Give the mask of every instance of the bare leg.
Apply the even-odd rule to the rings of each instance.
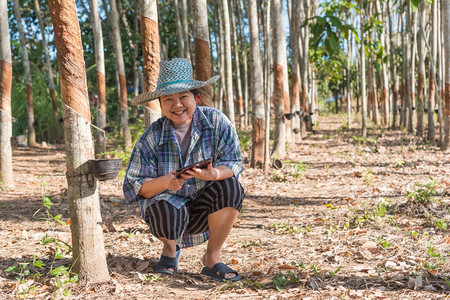
[[[210,234],[206,252],[203,257],[203,264],[209,268],[211,268],[217,263],[221,262],[220,257],[220,251],[234,224],[237,216],[239,212],[235,208],[231,207],[227,207],[208,215],[208,222]],[[233,273],[227,273],[225,276],[226,280],[237,276]]]

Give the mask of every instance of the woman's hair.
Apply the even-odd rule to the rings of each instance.
[[[200,95],[200,91],[197,89],[193,89],[188,91],[191,92],[194,96],[195,99],[197,96],[198,95]],[[158,97],[159,102],[160,100],[160,98],[162,97]]]

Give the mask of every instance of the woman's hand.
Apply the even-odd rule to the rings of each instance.
[[[188,170],[180,176],[185,179],[196,178],[201,179],[207,181],[214,181],[219,179],[220,172],[220,168],[213,168],[211,163],[209,163],[206,168],[201,169],[195,167],[190,170]]]
[[[187,178],[183,178],[181,177],[177,178],[175,175],[176,171],[174,170],[169,173],[163,176],[167,176],[168,181],[168,185],[167,187],[169,190],[176,191],[180,190],[182,187]]]

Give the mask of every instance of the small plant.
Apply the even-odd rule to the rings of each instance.
[[[374,176],[371,170],[369,169],[365,169],[364,179],[363,183],[367,185],[371,185],[372,184],[374,180]]]
[[[330,276],[334,276],[336,274],[341,270],[341,266],[337,266],[339,267],[335,270],[333,271],[331,271],[329,273]]]
[[[258,242],[254,241],[250,241],[246,243],[242,246],[245,248],[251,247],[256,246],[254,247],[258,247],[261,245]]]
[[[436,218],[434,222],[435,229],[436,228],[440,230],[444,230],[448,227],[448,223],[437,218]]]
[[[407,199],[412,199],[415,203],[420,204],[426,206],[430,204],[431,202],[435,202],[440,203],[434,197],[437,193],[435,189],[436,184],[437,184],[435,180],[430,177],[428,178],[432,181],[424,185],[418,182],[417,181],[414,185],[414,191],[410,193],[407,195]]]
[[[287,224],[289,223],[282,222],[281,223],[275,224],[271,224],[270,227],[271,227],[276,231],[283,233],[293,234],[307,231],[307,229],[296,227],[298,226]]]
[[[272,280],[272,281],[275,285],[275,286],[278,291],[282,291],[283,288],[292,283],[298,283],[299,279],[296,278],[292,271],[291,271],[287,274],[285,274],[281,272],[276,275],[275,276]]]
[[[383,247],[385,249],[393,246],[392,245],[392,244],[387,241],[383,236],[378,236],[377,239],[377,243]]]
[[[397,165],[397,168],[400,168],[404,166],[405,162],[405,161],[397,159],[394,159]]]

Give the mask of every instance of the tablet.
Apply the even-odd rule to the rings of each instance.
[[[181,174],[185,173],[188,170],[190,170],[195,167],[196,168],[203,169],[207,168],[208,164],[212,163],[212,158],[210,158],[202,161],[188,166],[177,170],[175,174],[176,177],[179,178]]]

